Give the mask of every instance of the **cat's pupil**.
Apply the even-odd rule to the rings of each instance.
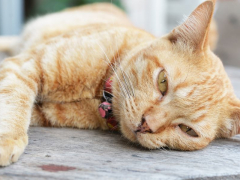
[[[193,137],[198,137],[198,134],[191,128],[185,125],[181,124],[179,126],[182,131]]]
[[[165,71],[164,70],[160,72],[158,78],[158,87],[160,91],[163,96],[166,94],[168,87],[167,81],[167,77]]]
[[[188,132],[192,130],[191,128],[187,127],[187,131],[185,132]]]

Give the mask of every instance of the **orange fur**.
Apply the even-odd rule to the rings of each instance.
[[[209,32],[214,6],[213,1],[206,1],[193,12],[185,23],[175,29],[166,36],[158,39],[146,32],[132,26],[122,11],[111,5],[96,4],[68,10],[39,18],[26,26],[24,33],[14,52],[20,52],[17,56],[5,59],[0,66],[0,108],[1,112],[0,127],[0,165],[5,166],[16,161],[23,151],[27,144],[27,132],[29,125],[54,126],[62,126],[93,129],[98,128],[107,129],[105,122],[98,113],[97,109],[102,97],[102,88],[105,81],[108,77],[113,76],[113,112],[120,125],[122,134],[131,141],[139,143],[143,146],[152,149],[167,146],[171,148],[183,150],[194,150],[204,148],[209,142],[218,137],[229,137],[238,133],[239,121],[239,101],[235,96],[230,82],[218,57],[213,54],[209,47]],[[166,71],[168,82],[168,92],[163,96],[159,90],[157,84],[158,73],[162,70]],[[144,116],[151,132],[145,133],[135,132]],[[199,137],[191,137],[180,129],[180,124],[184,124],[194,129]]]

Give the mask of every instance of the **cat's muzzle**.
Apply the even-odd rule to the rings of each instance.
[[[142,117],[142,119],[141,124],[140,124],[135,132],[136,133],[144,133],[142,134],[147,133],[152,133],[153,132],[148,125],[144,117]]]

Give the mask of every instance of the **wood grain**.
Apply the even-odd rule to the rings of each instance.
[[[212,144],[203,150],[190,152],[185,152],[165,150],[158,150],[150,151],[136,145],[130,143],[119,134],[113,133],[107,131],[70,129],[52,128],[38,128],[34,127],[29,130],[30,140],[29,145],[26,150],[17,163],[5,168],[0,168],[0,177],[12,179],[107,179],[189,179],[220,176],[231,176],[240,174],[240,135],[231,139],[219,140],[214,141]],[[49,165],[53,165],[58,166],[67,167],[70,169],[51,172],[41,167]]]

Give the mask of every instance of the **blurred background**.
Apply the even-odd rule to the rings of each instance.
[[[19,35],[25,22],[41,15],[62,10],[68,7],[70,7],[97,2],[109,2],[117,5],[127,13],[134,24],[138,27],[146,30],[157,36],[163,35],[169,32],[176,26],[182,22],[184,15],[187,16],[204,0],[0,0],[0,35]],[[215,16],[218,26],[219,36],[219,40],[217,48],[215,52],[223,61],[225,65],[237,66],[240,67],[240,0],[218,0]]]

